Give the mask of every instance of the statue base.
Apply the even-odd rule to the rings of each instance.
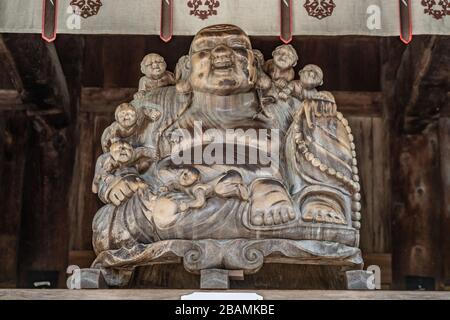
[[[333,242],[310,240],[269,239],[244,239],[222,240],[205,239],[192,241],[188,240],[167,240],[145,245],[138,245],[130,249],[124,248],[100,253],[91,267],[100,271],[109,287],[135,287],[132,281],[136,268],[167,264],[176,265],[182,264],[187,272],[194,275],[201,275],[203,280],[195,287],[224,289],[229,286],[229,271],[235,276],[240,272],[242,277],[256,274],[265,265],[276,264],[299,265],[332,266],[342,271],[362,269],[363,262],[360,249]],[[222,269],[219,272],[210,271],[215,269]],[[210,278],[208,274],[217,276]]]

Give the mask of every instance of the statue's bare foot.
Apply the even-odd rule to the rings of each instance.
[[[348,223],[342,213],[325,204],[312,204],[307,207],[305,212],[302,217],[304,222],[322,223],[339,224],[344,225]]]
[[[252,185],[252,194],[251,201],[252,205],[250,213],[250,221],[252,225],[259,226],[269,226],[280,225],[288,223],[295,219],[296,217],[295,211],[289,195],[285,189],[279,182],[271,180],[259,180]]]

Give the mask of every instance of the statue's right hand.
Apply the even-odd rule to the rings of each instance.
[[[108,198],[115,206],[118,206],[125,202],[134,195],[137,190],[142,189],[147,187],[147,185],[139,179],[123,179],[114,186],[109,193]]]
[[[133,97],[134,100],[141,100],[143,99],[145,95],[145,91],[139,91],[135,93]]]

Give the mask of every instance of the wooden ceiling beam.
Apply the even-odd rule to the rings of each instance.
[[[34,103],[39,109],[44,109],[57,107],[63,110],[68,121],[71,117],[70,105],[70,96],[66,78],[63,71],[54,43],[45,43],[38,35],[32,34],[7,34],[2,37],[0,43],[0,53],[6,59],[7,63],[8,72],[16,88],[21,94],[24,103]]]
[[[0,33],[0,60],[3,64],[6,71],[15,89],[16,89],[20,96],[23,94],[24,88],[23,83],[15,62],[13,57],[10,51],[6,45],[4,41],[3,37]]]

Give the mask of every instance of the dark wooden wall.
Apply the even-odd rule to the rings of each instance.
[[[0,234],[0,285],[25,287],[40,279],[56,277],[55,286],[64,287],[65,269],[70,263],[87,267],[93,258],[91,242],[91,221],[101,202],[90,191],[96,157],[101,154],[100,137],[105,127],[113,121],[113,112],[118,103],[129,100],[136,88],[140,76],[139,63],[146,53],[157,52],[165,57],[170,70],[174,69],[177,59],[188,52],[191,37],[176,37],[166,45],[155,36],[59,36],[54,47],[68,88],[65,100],[62,94],[65,90],[47,78],[54,77],[57,67],[34,71],[30,76],[22,66],[20,56],[31,49],[40,49],[42,53],[36,64],[46,61],[52,49],[40,47],[37,35],[18,42],[17,35],[4,35],[5,46],[17,71],[3,57],[0,66],[0,188]],[[429,120],[437,124],[431,132],[420,130],[412,138],[397,128],[399,119],[406,119],[405,112],[398,112],[406,102],[396,101],[396,94],[407,92],[408,85],[417,88],[415,75],[409,73],[405,60],[410,53],[419,54],[426,49],[418,45],[407,48],[397,39],[358,37],[297,37],[293,43],[300,56],[298,68],[309,63],[317,64],[324,70],[325,82],[323,89],[335,92],[340,110],[347,116],[355,136],[363,195],[361,242],[367,265],[376,264],[381,266],[383,287],[406,288],[406,276],[432,277],[436,282],[436,288],[443,288],[446,279],[450,279],[449,239],[450,217],[448,198],[450,183],[448,160],[450,138],[448,113],[440,112]],[[252,38],[254,47],[260,49],[268,59],[272,51],[280,43],[276,37]],[[434,90],[447,96],[448,83],[442,79],[427,85]],[[423,193],[433,198],[414,198],[419,178],[424,178]],[[23,78],[20,93],[14,96],[17,86],[13,77]],[[402,145],[411,154],[408,162],[398,150]],[[407,268],[412,265],[425,266],[424,258],[433,260],[432,266]],[[398,75],[402,73],[408,84],[398,84]],[[416,43],[427,43],[428,38],[417,37]],[[447,100],[437,102],[445,112]],[[440,63],[438,55],[432,57],[436,64]],[[418,96],[427,95],[425,86]],[[430,73],[427,77],[433,80],[438,76]],[[420,251],[416,256],[407,254],[413,251]],[[424,155],[416,160],[419,149]],[[444,44],[434,43],[432,50]],[[439,68],[438,64],[427,69]],[[431,254],[441,256],[434,259]]]

